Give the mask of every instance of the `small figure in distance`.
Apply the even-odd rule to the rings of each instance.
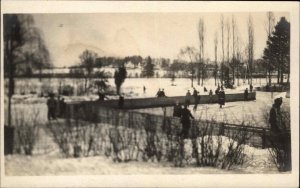
[[[147,87],[143,86],[143,91],[144,95],[146,92],[146,88]]]
[[[204,85],[204,92],[207,92],[207,89]]]

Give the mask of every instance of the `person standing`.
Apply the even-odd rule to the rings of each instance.
[[[56,119],[56,113],[55,115],[56,107],[56,100],[54,98],[54,94],[52,93],[49,94],[50,98],[47,100],[48,114],[48,120],[55,119]]]
[[[274,104],[273,104],[271,109],[270,111],[269,122],[271,126],[271,132],[276,134],[280,133],[281,116],[280,109],[282,102],[282,98],[280,97],[281,98],[277,98],[274,100]]]
[[[198,103],[199,105],[200,95],[198,95],[199,93],[194,87],[193,96],[195,104],[193,110],[196,111],[197,109]]]
[[[176,117],[181,117],[181,114],[182,108],[178,101],[177,100],[176,104],[173,109],[173,116]]]
[[[144,95],[146,92],[146,88],[147,87],[143,86],[143,91]]]
[[[181,111],[181,120],[182,126],[181,137],[184,139],[188,138],[189,132],[191,125],[191,123],[190,118],[194,119],[194,118],[191,113],[189,109],[186,107],[188,107],[186,103]]]
[[[188,107],[189,106],[191,98],[191,94],[189,90],[188,91],[186,94],[185,99],[185,103]]]
[[[159,97],[157,98],[161,97],[161,91],[159,87],[158,93],[157,91],[156,97]]]
[[[253,86],[254,85],[250,84],[250,94],[253,90]]]
[[[218,95],[218,99],[220,107],[221,109],[224,104],[225,106],[225,94],[224,90],[221,89],[221,90]]]

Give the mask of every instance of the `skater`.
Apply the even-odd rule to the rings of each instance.
[[[143,86],[143,91],[144,95],[146,92],[146,88],[147,87]]]
[[[197,107],[199,103],[200,99],[200,95],[198,95],[199,93],[194,87],[193,95],[195,104],[193,110],[196,111],[197,109]]]
[[[52,93],[49,94],[50,98],[47,100],[48,114],[48,120],[55,119],[56,119],[56,113],[55,115],[56,107],[56,100],[54,98],[54,94]]]
[[[176,103],[173,109],[173,116],[176,117],[181,117],[181,114],[182,108],[178,101],[176,101]]]
[[[186,94],[185,99],[185,105],[186,103],[188,107],[189,106],[191,98],[191,94],[189,90],[188,91]]]
[[[185,104],[183,109],[181,111],[181,119],[182,127],[181,138],[185,139],[188,138],[189,134],[190,126],[191,128],[191,123],[190,118],[194,119],[194,118],[191,113],[189,109],[186,107],[189,107]]]
[[[207,89],[204,85],[204,92],[207,92]]]
[[[221,89],[221,90],[218,95],[218,101],[219,103],[221,109],[224,104],[225,106],[225,94],[224,90]]]
[[[280,132],[280,115],[281,117],[280,109],[282,102],[282,97],[278,98],[277,97],[274,101],[274,103],[270,111],[269,122],[271,126],[271,132],[275,134],[279,134]]]
[[[247,101],[248,99],[248,88],[246,88],[244,92],[244,100]]]
[[[253,89],[253,85],[251,83],[250,85],[250,93],[252,93]]]

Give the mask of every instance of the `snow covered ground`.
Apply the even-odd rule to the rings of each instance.
[[[277,173],[278,171],[270,161],[267,149],[252,148],[247,146],[248,157],[252,158],[251,163],[246,166],[229,171],[212,168],[202,168],[189,166],[184,168],[175,168],[171,163],[140,162],[114,163],[112,159],[101,156],[82,158],[77,159],[71,158],[68,159],[62,158],[55,152],[44,154],[37,154],[32,156],[14,155],[5,157],[5,175],[67,175],[112,174],[186,174],[190,173],[194,174],[217,173]],[[272,105],[272,98],[271,93],[257,92],[257,101],[226,103],[225,107],[221,109],[215,104],[199,105],[197,111],[193,112],[191,105],[191,110],[196,118],[209,119],[215,118],[215,120],[235,123],[255,119],[258,126],[266,126],[263,122],[261,109],[268,108]],[[191,88],[191,83],[190,79],[176,79],[174,83],[176,86],[171,86],[171,79],[146,79],[141,78],[137,79],[126,79],[122,87],[122,92],[125,93],[125,98],[150,97],[154,97],[159,88],[164,88],[165,92],[167,96],[174,96],[185,95],[186,91]],[[42,125],[47,121],[47,109],[46,102],[47,98],[40,98],[36,95],[20,95],[16,94],[13,98],[13,114],[22,111],[26,121],[30,121],[30,119],[36,116]],[[99,97],[95,95],[83,96],[65,97],[65,101],[84,100],[95,100]],[[21,84],[27,84],[29,88],[36,84],[38,88],[41,84],[37,79],[34,82],[24,80],[22,81],[18,80],[16,85]],[[248,85],[242,85],[232,90],[226,89],[225,93],[243,92]],[[162,114],[161,108],[154,108],[150,109],[142,109],[141,111],[157,114]],[[215,80],[211,79],[206,82],[205,88],[215,90],[214,81]],[[199,90],[201,95],[204,94],[203,87],[198,87],[195,81],[194,86]],[[254,87],[264,83],[262,78],[261,82],[254,80]],[[274,93],[273,98],[280,96],[285,96],[285,93]],[[58,82],[52,79],[50,84],[57,87]],[[172,108],[167,108],[167,115],[172,115]],[[284,99],[284,105],[289,106],[289,99]],[[109,78],[109,83],[114,87],[114,80]],[[65,80],[65,84],[76,82]],[[146,86],[146,93],[143,92],[143,86]],[[108,97],[114,98],[112,95]]]

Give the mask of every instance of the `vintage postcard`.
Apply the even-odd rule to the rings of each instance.
[[[1,4],[1,159],[1,187],[198,187],[298,187],[299,161],[299,2],[226,2],[110,1],[4,1]]]

